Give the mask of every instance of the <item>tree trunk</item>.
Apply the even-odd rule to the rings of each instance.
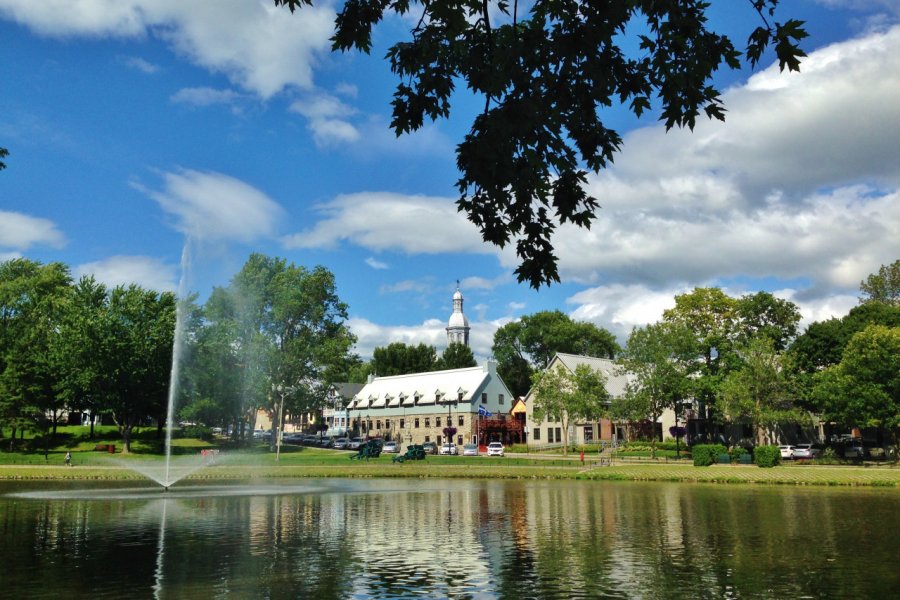
[[[90,416],[90,436],[89,434],[90,439],[94,439],[95,434],[94,430],[95,424],[95,416],[93,412],[92,412]]]
[[[564,451],[564,457],[567,457],[568,453],[568,418],[564,416],[561,420],[562,429],[563,433]]]

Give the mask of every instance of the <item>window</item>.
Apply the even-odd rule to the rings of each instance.
[[[401,418],[399,422],[399,428],[402,429],[405,427],[405,419]]]
[[[388,419],[386,419],[385,422],[385,429],[390,429],[391,427],[391,421]]]
[[[462,427],[463,425],[464,427],[464,415],[458,415],[458,426]]]
[[[419,418],[415,418],[414,421],[414,426],[415,428],[419,428]]]
[[[583,428],[584,439],[585,443],[589,443],[593,441],[593,434],[594,430],[593,425],[588,425]]]
[[[462,445],[463,443],[463,437],[462,435],[458,435],[457,440],[457,444]]]
[[[414,404],[418,404],[420,396],[417,394],[415,394],[414,397]]]
[[[555,427],[556,435],[556,442],[558,443],[562,441],[561,432],[561,428],[557,427],[556,429]]]
[[[381,422],[382,421],[378,420],[376,422],[376,428],[377,430],[381,430]]]
[[[482,404],[486,404],[487,402],[487,393],[485,392],[481,394],[481,402]]]
[[[368,420],[367,426],[367,430],[371,431],[373,428],[372,426],[373,424],[371,420]]]
[[[458,402],[462,402],[464,394],[461,392],[458,393],[458,399],[457,397]]]
[[[441,417],[436,417],[435,420],[435,426],[437,427],[441,427]]]
[[[425,428],[430,428],[430,418],[426,417],[424,420],[424,424]]]
[[[503,394],[499,394],[499,403],[500,405],[504,405],[504,396]]]
[[[424,439],[425,442],[429,442],[430,440],[430,436],[426,435]]]
[[[536,441],[540,441],[541,437],[540,436],[540,428],[534,428],[533,431],[533,440]]]

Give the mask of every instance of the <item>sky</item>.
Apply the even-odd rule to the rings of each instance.
[[[561,283],[535,290],[515,280],[515,249],[490,246],[457,209],[455,150],[482,101],[458,92],[452,116],[398,139],[389,128],[392,93],[397,82],[383,58],[390,43],[406,37],[410,21],[392,17],[376,27],[372,54],[331,53],[329,41],[337,3],[319,2],[293,15],[267,0],[0,0],[0,146],[11,151],[0,177],[0,261],[18,257],[69,264],[74,277],[90,275],[111,286],[134,283],[163,292],[190,289],[204,298],[215,285],[225,285],[253,251],[309,267],[322,264],[333,272],[362,358],[390,342],[427,343],[443,349],[457,279],[463,294],[476,358],[488,358],[495,329],[521,316],[556,309],[611,330],[623,343],[632,328],[657,321],[678,295],[699,286],[718,286],[734,296],[765,290],[799,305],[804,324],[844,314],[858,302],[860,280],[900,257],[900,4],[894,0],[785,0],[778,18],[804,18],[809,34],[800,73],[780,73],[770,53],[757,68],[718,74],[728,112],[725,123],[699,121],[694,131],[666,130],[652,113],[637,120],[614,108],[601,116],[625,138],[613,167],[589,177],[588,188],[602,206],[590,231],[561,225],[555,236]],[[739,47],[759,21],[748,2],[715,1],[710,25],[734,37]]]

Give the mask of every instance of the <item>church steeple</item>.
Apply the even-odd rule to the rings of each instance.
[[[468,320],[463,312],[463,297],[459,289],[459,280],[457,280],[457,289],[453,296],[453,312],[450,317],[447,329],[448,343],[461,343],[469,346],[469,335],[470,329]]]

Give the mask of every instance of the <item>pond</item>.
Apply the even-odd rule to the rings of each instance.
[[[900,572],[895,561],[900,535],[900,492],[879,490],[621,482],[398,480],[315,480],[212,485],[180,484],[167,493],[151,487],[23,482],[0,484],[0,596],[23,598],[493,598],[888,598],[900,591]]]

